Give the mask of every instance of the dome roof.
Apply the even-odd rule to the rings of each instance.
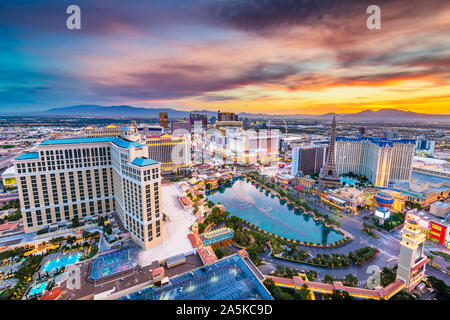
[[[105,127],[107,128],[117,128],[117,126],[112,124],[111,124],[107,126]]]
[[[132,128],[127,126],[120,129],[121,132],[128,131],[132,131]]]
[[[394,199],[392,195],[388,192],[384,191],[380,191],[376,193],[374,197],[376,202],[381,206],[386,205],[391,205],[394,203]]]

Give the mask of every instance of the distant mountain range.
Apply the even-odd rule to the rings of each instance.
[[[114,106],[86,105],[77,105],[60,108],[54,108],[38,112],[16,113],[8,115],[59,117],[83,117],[106,118],[121,118],[125,119],[140,118],[158,118],[160,112],[167,112],[170,118],[188,118],[190,113],[200,113],[205,114],[209,117],[217,115],[217,112],[204,110],[186,111],[177,110],[169,108],[149,108],[135,107],[126,105]],[[356,113],[340,113],[336,114],[337,120],[352,121],[403,122],[446,122],[450,123],[450,114],[425,114],[393,109],[383,109],[376,111],[370,110],[366,110]],[[300,114],[292,114],[280,115],[286,119],[325,120],[330,120],[333,116],[333,112],[320,115]],[[239,113],[239,118],[250,118],[269,119],[275,116],[268,114],[256,113]]]

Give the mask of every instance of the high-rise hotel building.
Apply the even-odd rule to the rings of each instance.
[[[163,214],[160,207],[161,188],[160,183],[160,164],[148,157],[148,148],[140,143],[115,137],[101,137],[99,138],[57,139],[44,141],[37,148],[37,152],[24,154],[13,160],[16,168],[21,207],[26,232],[35,232],[54,223],[69,222],[76,217],[80,218],[118,212],[126,229],[130,232],[132,239],[146,250],[162,240]]]
[[[250,164],[254,165],[261,164],[265,165],[278,163],[279,150],[278,150],[280,135],[279,130],[259,130],[258,132],[254,130],[244,130],[240,128],[226,128],[224,157],[227,159],[228,163],[237,163],[242,165],[246,165]]]
[[[292,155],[291,175],[294,176],[300,171],[305,175],[318,174],[321,172],[320,171],[324,164],[326,159],[326,151],[327,147],[318,145],[309,145],[305,146],[297,146],[293,148]]]
[[[182,171],[188,169],[191,163],[190,140],[190,136],[185,134],[175,135],[170,135],[166,133],[166,134],[145,137],[145,142],[148,148],[149,157],[161,163],[161,169],[163,173],[169,173]]]
[[[339,174],[352,172],[355,174],[364,175],[376,186],[384,187],[389,185],[390,182],[395,183],[409,181],[411,176],[412,167],[415,145],[415,139],[397,139],[393,140],[370,137],[361,136],[357,138],[336,137],[336,168]]]

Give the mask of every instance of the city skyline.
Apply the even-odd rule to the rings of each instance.
[[[406,7],[399,1],[380,1],[382,30],[370,30],[366,28],[368,1],[351,1],[339,4],[328,1],[318,3],[271,1],[256,6],[254,1],[200,1],[136,3],[132,1],[126,9],[114,0],[102,5],[78,0],[82,16],[82,30],[69,31],[65,26],[67,4],[54,1],[30,1],[25,9],[12,1],[3,1],[0,6],[2,78],[0,112],[16,111],[35,111],[81,104],[119,105],[123,104],[149,108],[170,108],[187,111],[194,110],[224,111],[275,114],[296,114],[353,113],[365,110],[390,108],[421,113],[442,114],[448,110],[450,82],[448,34],[450,30],[450,5],[445,1],[410,1]],[[412,23],[412,17],[421,23]]]

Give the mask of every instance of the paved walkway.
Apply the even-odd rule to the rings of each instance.
[[[177,197],[182,194],[181,188],[179,188],[178,183],[173,183],[162,186],[162,207],[167,217],[163,229],[163,242],[148,250],[141,251],[139,255],[139,263],[143,266],[149,265],[156,260],[162,260],[175,255],[183,253],[190,252],[194,250],[187,236],[190,232],[190,226],[195,222],[196,218],[192,213],[192,209],[183,209]]]

